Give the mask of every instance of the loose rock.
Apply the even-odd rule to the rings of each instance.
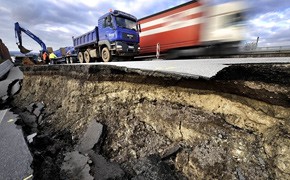
[[[66,176],[67,179],[78,180],[93,180],[94,178],[89,174],[90,168],[87,162],[88,162],[89,158],[83,155],[76,151],[71,152],[67,153],[65,155],[64,161],[61,167],[61,169]]]
[[[99,123],[94,120],[92,121],[91,121],[84,135],[81,139],[78,147],[77,148],[81,153],[85,154],[89,152],[89,151],[93,149],[94,145],[98,143],[100,136],[101,138],[103,127],[103,125]]]

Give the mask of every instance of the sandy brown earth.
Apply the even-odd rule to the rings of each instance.
[[[85,131],[90,121],[96,121],[102,123],[106,128],[103,141],[99,144],[100,152],[108,161],[118,163],[125,173],[120,179],[187,179],[290,179],[290,109],[290,66],[286,64],[237,65],[226,68],[210,80],[196,79],[177,75],[146,71],[132,70],[109,66],[36,66],[23,68],[25,76],[21,93],[15,97],[14,104],[23,109],[32,102],[42,102],[46,105],[44,120],[44,124],[38,127],[39,133],[51,138],[54,143],[50,144],[43,144],[42,148],[46,146],[59,151],[45,150],[41,151],[41,157],[48,157],[49,160],[38,158],[34,176],[36,178],[48,179],[52,177],[56,179],[64,179],[65,175],[61,173],[59,167],[64,158],[63,154],[73,148]],[[63,148],[56,148],[60,143]]]

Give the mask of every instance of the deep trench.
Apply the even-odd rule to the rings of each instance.
[[[239,65],[226,68],[209,80],[192,78],[168,73],[134,70],[109,66],[49,66],[23,67],[25,76],[21,93],[15,97],[14,104],[22,113],[30,103],[41,102],[45,104],[43,123],[37,127],[38,134],[33,143],[30,147],[34,156],[33,166],[34,170],[34,179],[64,179],[71,178],[67,172],[62,171],[60,167],[63,162],[65,153],[73,150],[92,120],[102,124],[104,128],[101,140],[95,145],[93,150],[103,156],[107,161],[117,163],[124,173],[117,174],[113,179],[259,179],[288,179],[290,172],[286,167],[289,163],[290,153],[290,127],[289,123],[290,111],[290,98],[289,65]],[[94,163],[90,163],[91,170],[90,174],[95,175],[95,180],[98,172]]]

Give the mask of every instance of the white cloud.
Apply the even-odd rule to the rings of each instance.
[[[5,13],[10,13],[12,11],[10,9],[3,7],[0,6],[0,14]]]
[[[67,28],[63,27],[57,27],[49,25],[46,27],[45,27],[44,31],[55,33],[66,33],[70,32]]]
[[[287,23],[288,20],[289,22],[289,17],[286,16],[282,13],[284,12],[271,12],[269,13],[268,13],[261,15],[256,18],[252,20],[250,20],[250,23],[253,25],[264,28],[270,28],[274,27],[289,28],[290,26],[290,24]]]
[[[248,34],[249,40],[255,40],[259,35],[260,39],[259,45],[262,46],[269,46],[286,45],[290,45],[290,19],[289,21],[290,13],[290,8],[282,10],[270,12],[261,14],[250,20],[249,21],[249,32]]]

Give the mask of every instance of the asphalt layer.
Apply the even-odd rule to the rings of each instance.
[[[27,146],[25,139],[24,139],[21,127],[17,127],[14,123],[15,123],[17,119],[17,115],[14,114],[7,109],[0,111],[0,148],[0,163],[1,161],[0,175],[1,179],[24,179],[31,176],[33,172],[30,166],[33,159],[31,154]]]
[[[168,60],[156,59],[152,61],[144,61],[122,62],[96,63],[89,63],[95,65],[112,65],[120,67],[124,67],[134,69],[148,70],[162,72],[172,73],[179,74],[185,76],[197,77],[206,78],[210,78],[214,76],[223,69],[232,65],[245,64],[259,64],[290,63],[290,58],[288,57],[279,58],[275,57],[269,58],[231,58],[209,59],[192,59],[172,60]]]
[[[212,65],[216,64],[218,66],[222,65],[224,67],[217,70],[209,76],[193,73],[187,74],[170,71],[149,70],[144,67],[140,68],[140,69],[103,63],[102,65],[98,64],[86,64],[64,65],[22,67],[24,74],[31,75],[45,75],[50,76],[55,75],[59,75],[82,80],[99,81],[122,81],[145,84],[156,84],[164,86],[174,86],[197,89],[210,90],[239,95],[263,101],[272,104],[290,107],[290,97],[287,91],[279,91],[279,93],[265,89],[257,91],[244,86],[244,82],[248,81],[285,86],[285,87],[289,86],[290,66],[290,58],[252,58],[243,60],[244,64],[240,61],[236,61],[232,59],[232,65],[224,65],[229,62],[229,59],[223,59],[213,60]],[[196,60],[187,61],[183,66],[194,69],[202,69],[203,66],[194,66],[190,65]],[[167,64],[167,61],[161,61]],[[130,64],[134,62],[126,62]],[[201,62],[201,59],[196,62]],[[152,65],[152,62],[147,62]],[[140,62],[143,64],[146,62]]]

